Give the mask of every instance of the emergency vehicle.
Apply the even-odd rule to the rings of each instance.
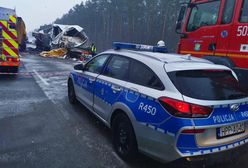
[[[17,21],[16,13],[15,10],[0,7],[0,73],[5,72],[17,73],[20,65],[19,53],[18,48],[18,40],[16,27]]]
[[[225,65],[233,69],[238,75],[241,81],[247,84],[248,80],[248,6],[248,0],[189,0],[184,3],[183,2],[177,23],[176,30],[181,35],[181,39],[178,45],[178,53],[183,54],[191,54],[194,56],[205,58],[215,63]]]
[[[236,148],[248,142],[248,92],[241,87],[234,72],[228,67],[221,65],[217,65],[207,60],[185,55],[171,54],[165,53],[167,48],[135,44],[119,43],[114,43],[114,49],[106,51],[97,55],[85,64],[79,64],[74,67],[75,70],[70,73],[68,80],[68,93],[69,101],[74,104],[78,101],[86,107],[109,127],[113,133],[113,144],[117,154],[124,159],[135,158],[134,154],[139,151],[163,162],[171,161],[182,158],[204,157]]]

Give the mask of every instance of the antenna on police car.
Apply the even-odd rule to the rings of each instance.
[[[185,55],[187,59],[187,60],[191,60],[191,56],[192,58],[191,54],[186,54],[188,55]]]

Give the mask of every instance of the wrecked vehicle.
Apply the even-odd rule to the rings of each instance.
[[[33,35],[36,39],[36,49],[40,51],[48,51],[52,50],[52,52],[44,52],[40,54],[42,55],[46,54],[45,55],[45,57],[55,57],[72,58],[81,59],[88,58],[91,54],[92,56],[91,49],[91,44],[88,37],[85,32],[83,28],[77,25],[66,25],[54,24],[50,26],[46,26],[46,28],[37,32],[33,32]],[[62,54],[57,55],[57,49],[65,49],[66,53],[66,57]]]
[[[42,30],[41,31],[35,32],[32,33],[32,36],[36,38],[35,39],[36,50],[41,51],[47,51],[51,50],[51,39],[50,35],[46,33]]]
[[[56,47],[65,48],[74,48],[86,46],[86,47],[90,46],[86,44],[88,42],[88,38],[82,27],[75,25],[66,25],[54,24],[51,33],[50,31],[52,40],[51,44],[53,48],[58,48]]]
[[[83,28],[77,25],[65,25],[55,24],[45,30],[40,30],[36,32],[33,32],[33,35],[36,39],[36,43],[37,49],[46,50],[54,49],[59,48],[65,48],[69,49],[74,48],[88,48],[90,45],[88,38]]]

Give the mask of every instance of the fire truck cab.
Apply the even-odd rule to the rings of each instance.
[[[17,73],[20,65],[19,50],[19,48],[17,32],[16,26],[17,28],[17,19],[15,10],[0,7],[0,73]]]
[[[248,0],[187,0],[189,1],[182,4],[176,27],[176,32],[180,34],[181,38],[179,43],[177,52],[181,54],[191,54],[194,56],[205,58],[215,63],[225,65],[235,70],[241,81],[248,81],[248,10]]]

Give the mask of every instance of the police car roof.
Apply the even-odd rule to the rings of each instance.
[[[154,52],[140,51],[128,50],[124,49],[114,50],[112,49],[105,52],[104,53],[116,54],[126,56],[134,59],[141,60],[142,60],[148,64],[150,63],[149,59],[159,63],[159,62],[167,65],[166,66],[167,71],[187,70],[202,69],[215,69],[230,70],[229,68],[221,65],[217,65],[209,61],[204,59],[198,58],[188,55],[183,55],[171,53],[160,53]]]
[[[207,60],[194,57],[193,57],[189,55],[183,55],[171,53],[163,53],[153,52],[141,51],[127,50],[125,49],[115,50],[112,49],[105,52],[109,53],[123,55],[132,58],[139,58],[136,56],[144,57],[142,58],[150,59],[161,62],[166,63],[184,62],[199,62],[212,64],[214,64]]]

